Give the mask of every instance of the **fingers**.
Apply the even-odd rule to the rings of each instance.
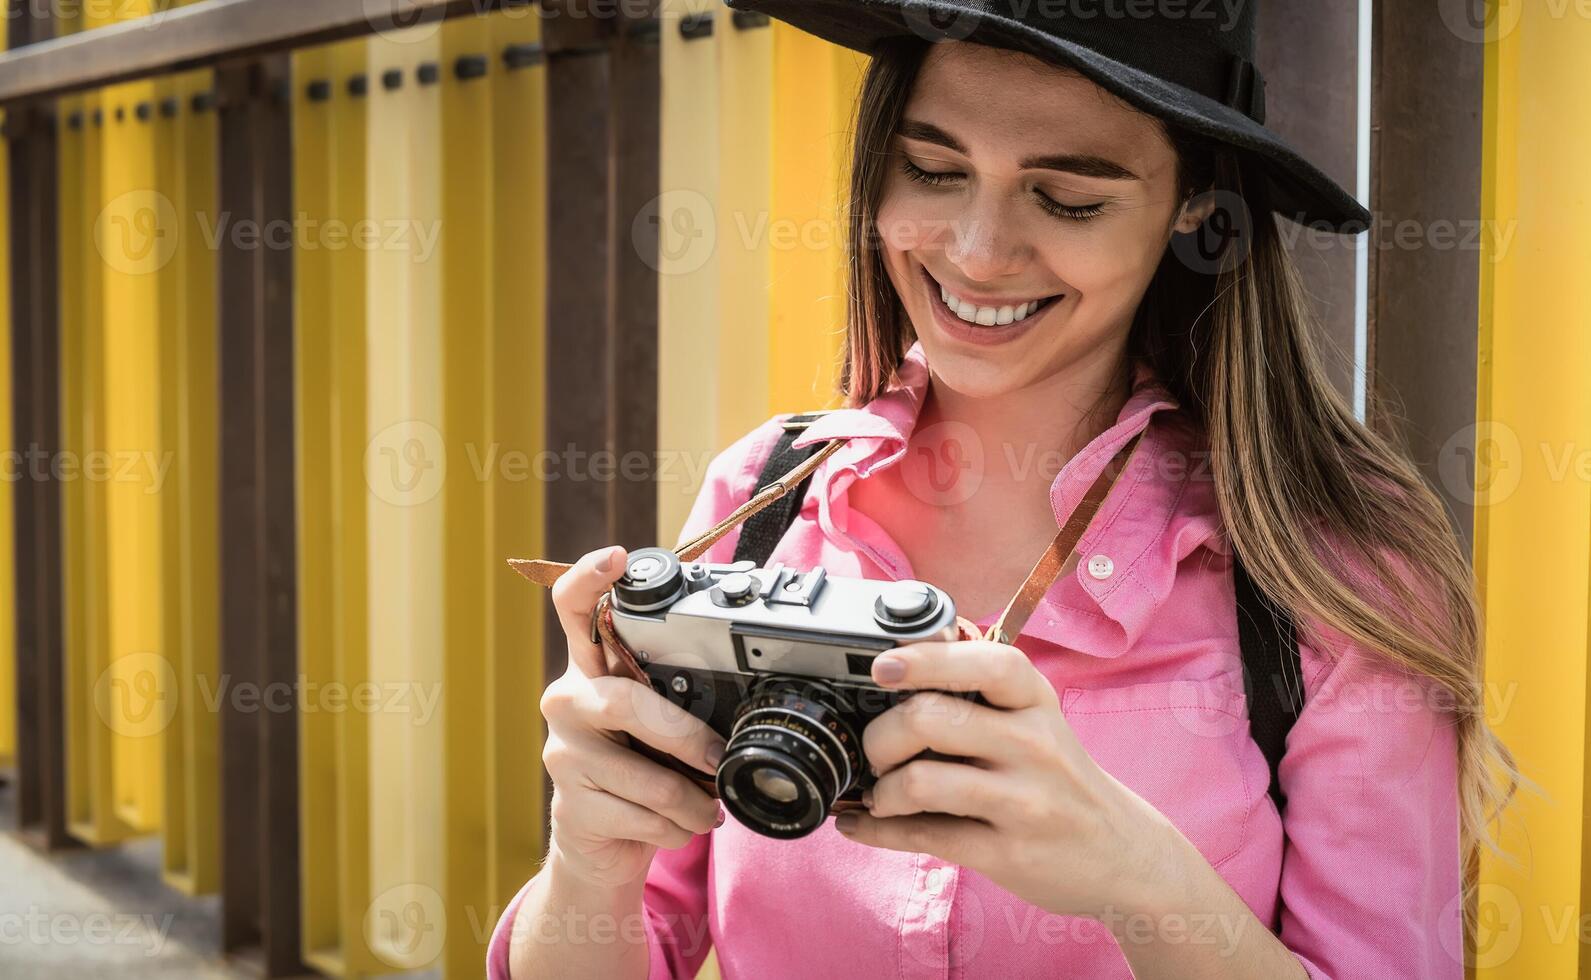
[[[574,736],[564,751],[546,757],[548,771],[557,785],[583,779],[601,790],[666,817],[675,824],[694,833],[708,833],[720,823],[722,812],[716,800],[686,777],[609,740],[594,736]]]
[[[551,812],[552,819],[561,829],[591,840],[632,840],[672,849],[682,847],[691,841],[693,834],[666,817],[629,801],[598,790],[567,791],[560,789],[555,792]]]
[[[995,830],[979,821],[961,817],[933,814],[879,818],[862,811],[852,810],[836,817],[836,828],[848,838],[872,846],[906,852],[930,854],[955,864],[972,867],[986,866],[986,857],[996,849]]]
[[[649,687],[627,677],[597,677],[575,693],[573,710],[588,727],[601,731],[626,734],[709,775],[715,775],[726,741],[704,722],[658,694]]]
[[[960,692],[978,691],[993,706],[1017,710],[1056,701],[1056,691],[1020,650],[1012,646],[985,641],[922,641],[894,648],[874,659],[871,675],[875,683],[888,688],[933,689]]]
[[[908,763],[882,776],[868,793],[868,812],[879,819],[925,813],[939,813],[987,820],[1009,803],[1002,777],[981,768],[961,763],[924,759]]]
[[[1021,729],[1033,723],[1027,717],[974,703],[964,698],[938,692],[926,691],[915,694],[880,715],[865,727],[862,733],[862,750],[875,772],[886,773],[925,750],[943,754],[1000,763],[1026,747],[1027,739]]]
[[[608,672],[600,645],[591,642],[591,616],[597,600],[624,572],[628,555],[622,547],[612,546],[586,553],[555,581],[551,589],[552,599],[562,628],[567,637],[570,661],[589,677],[603,676]]]

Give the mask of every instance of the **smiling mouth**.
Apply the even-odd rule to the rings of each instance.
[[[920,266],[930,290],[949,314],[972,326],[1012,326],[1032,319],[1067,295],[1063,293],[1008,305],[980,305],[965,302],[939,283],[926,266]]]

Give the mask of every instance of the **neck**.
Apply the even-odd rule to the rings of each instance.
[[[944,430],[931,428],[941,422],[955,422],[976,440],[983,453],[982,485],[991,490],[1042,493],[1046,499],[1054,478],[1062,466],[1101,433],[1113,425],[1129,394],[1130,376],[1125,353],[1116,351],[1076,364],[1034,384],[993,397],[973,397],[957,392],[932,376],[914,435],[927,432],[929,441],[943,438]]]

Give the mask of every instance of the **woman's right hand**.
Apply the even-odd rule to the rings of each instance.
[[[542,757],[553,784],[550,860],[591,884],[621,886],[644,876],[658,847],[678,848],[723,822],[719,803],[687,778],[637,753],[627,743],[632,737],[712,775],[725,747],[723,739],[703,722],[642,684],[627,677],[609,675],[601,645],[590,642],[591,614],[598,599],[625,570],[626,550],[615,546],[587,553],[554,583],[551,595],[569,646],[566,672],[546,688],[539,705],[549,730]]]

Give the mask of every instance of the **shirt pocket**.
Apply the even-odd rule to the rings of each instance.
[[[1177,679],[1106,688],[1065,688],[1062,693],[1062,711],[1086,751],[1105,770],[1164,814],[1216,868],[1236,854],[1244,845],[1256,791],[1262,791],[1243,764],[1248,728],[1241,684],[1226,676],[1199,680]]]

